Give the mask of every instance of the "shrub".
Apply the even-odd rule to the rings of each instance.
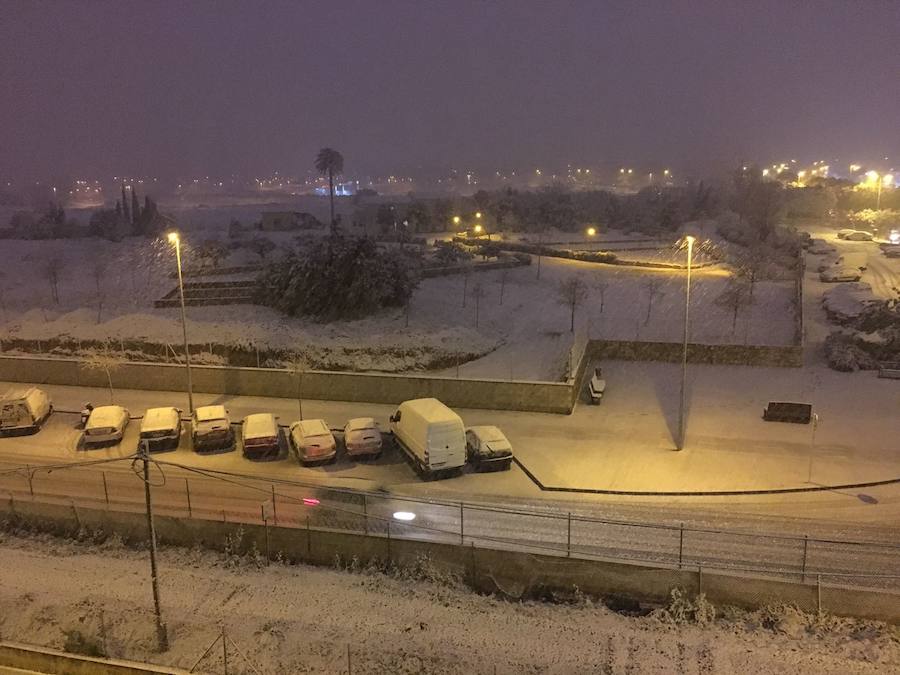
[[[271,264],[261,276],[259,301],[272,306],[290,315],[306,315],[321,321],[362,318],[386,307],[402,307],[408,302],[419,281],[419,263],[415,255],[407,250],[382,250],[371,239],[347,236],[338,231],[312,244],[307,251],[292,251],[284,260]]]

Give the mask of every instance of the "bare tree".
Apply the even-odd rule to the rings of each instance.
[[[600,308],[600,313],[604,312],[605,302],[605,294],[608,288],[609,284],[607,280],[603,278],[598,278],[600,279],[595,280],[593,286],[599,295],[601,303]]]
[[[59,304],[59,282],[61,275],[64,270],[66,265],[65,260],[59,253],[51,252],[45,259],[43,263],[42,270],[43,275],[50,285],[51,293],[51,298],[55,304]]]
[[[468,267],[463,273],[464,280],[464,284],[462,296],[462,307],[464,308],[466,307],[466,303],[468,292],[469,272]]]
[[[575,315],[577,307],[587,298],[588,292],[587,284],[584,278],[581,274],[577,274],[569,278],[560,282],[557,289],[559,303],[569,307],[570,311],[570,331],[574,333]]]
[[[91,274],[95,284],[95,293],[97,304],[97,323],[99,324],[102,319],[102,311],[105,294],[103,284],[107,271],[107,264],[105,259],[101,255],[94,260],[91,269]]]
[[[748,248],[747,252],[740,260],[738,273],[749,281],[749,301],[752,302],[756,283],[762,275],[765,269],[767,262],[767,257],[762,245],[760,242],[754,242]]]
[[[660,278],[655,276],[647,279],[643,284],[644,290],[647,296],[647,312],[644,323],[646,325],[649,321],[651,316],[654,299],[661,294],[661,289],[664,281]]]
[[[283,364],[286,370],[295,378],[297,385],[297,398],[300,420],[303,419],[302,403],[303,385],[304,374],[309,368],[308,364],[300,355],[295,353],[290,361],[288,361]]]
[[[736,323],[738,315],[742,308],[746,307],[753,303],[752,284],[748,279],[740,277],[732,277],[723,291],[715,300],[716,304],[732,312],[732,327],[731,332],[733,336],[736,329]]]
[[[101,352],[96,352],[91,354],[81,363],[81,367],[87,370],[98,370],[104,372],[107,378],[110,397],[110,404],[114,403],[114,393],[111,375],[119,369],[125,363],[125,359],[115,353],[107,349]]]
[[[481,282],[476,282],[471,290],[471,294],[475,302],[475,327],[479,327],[480,308],[480,304],[483,297],[485,296],[486,292]]]

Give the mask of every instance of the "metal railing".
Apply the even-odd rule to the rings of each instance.
[[[168,461],[162,456],[154,456],[151,477],[154,507],[159,514],[183,518],[272,525],[293,528],[324,528],[375,536],[412,539],[504,550],[527,551],[555,556],[641,563],[675,569],[706,569],[758,574],[797,581],[814,580],[875,588],[900,588],[900,543],[853,540],[608,519],[549,508],[517,509],[494,505],[428,499],[331,487],[315,483],[209,470]],[[131,458],[109,458],[70,464],[38,466],[0,465],[0,494],[14,502],[24,500],[126,511],[144,511],[142,479],[132,471]],[[414,520],[399,520],[400,513],[413,514]]]

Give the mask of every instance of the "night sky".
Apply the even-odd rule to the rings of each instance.
[[[772,161],[790,158],[867,161],[900,154],[900,2],[704,2],[462,2],[372,0],[368,2],[0,2],[0,174],[24,177],[134,175],[259,174],[308,170],[317,149],[328,144],[343,151],[348,171],[359,172],[452,166],[482,169],[550,166],[571,163],[661,165],[700,171],[748,160]]]

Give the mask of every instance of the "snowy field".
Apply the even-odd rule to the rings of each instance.
[[[589,297],[576,313],[576,325],[596,338],[680,341],[684,306],[684,272],[650,270],[543,258],[540,281],[535,266],[473,273],[467,282],[461,275],[424,279],[412,300],[408,327],[402,310],[386,311],[364,320],[316,324],[302,318],[288,318],[271,309],[249,305],[188,308],[188,332],[192,343],[231,344],[292,349],[304,352],[310,362],[336,369],[395,371],[422,370],[439,358],[452,363],[456,354],[486,354],[461,366],[459,375],[475,377],[560,380],[563,375],[571,341],[569,309],[560,302],[558,284],[580,274],[589,285]],[[182,341],[178,309],[153,309],[153,302],[174,288],[175,256],[165,242],[131,239],[116,243],[92,239],[44,242],[4,240],[0,261],[2,292],[0,307],[0,336],[42,340],[55,336],[112,341],[130,338],[177,345]],[[755,290],[756,302],[740,312],[732,331],[732,313],[715,301],[726,285],[729,273],[720,267],[696,270],[692,287],[692,340],[697,342],[778,345],[789,345],[793,337],[792,285],[788,282],[759,282]],[[185,267],[192,267],[190,244],[209,238],[211,231],[186,232]],[[252,263],[255,257],[244,249],[220,264],[225,265]],[[49,267],[57,269],[59,303],[53,301]],[[280,232],[272,236],[286,244],[293,237]],[[472,290],[478,285],[483,295],[477,304]]]
[[[223,630],[253,665],[254,671],[230,648],[229,673],[346,673],[348,645],[354,674],[439,675],[479,673],[569,675],[574,673],[785,674],[874,674],[900,670],[900,637],[896,628],[877,622],[808,616],[790,607],[773,607],[750,612],[706,605],[696,618],[675,622],[678,606],[642,617],[614,613],[598,600],[577,595],[567,603],[516,602],[472,594],[458,582],[424,568],[423,573],[389,576],[375,572],[350,573],[301,565],[261,567],[250,561],[204,551],[164,548],[160,554],[161,604],[170,639],[170,650],[164,654],[155,653],[149,569],[145,553],[128,550],[111,541],[99,547],[44,537],[21,537],[3,533],[0,556],[0,629],[5,639],[63,649],[67,632],[77,631],[112,656],[190,668]],[[202,672],[222,672],[221,647],[200,664]],[[78,584],[72,584],[72,570],[78,569]]]

